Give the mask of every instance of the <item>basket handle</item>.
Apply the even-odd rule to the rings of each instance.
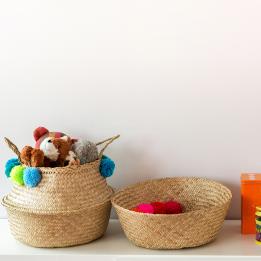
[[[10,149],[17,155],[20,162],[21,162],[20,152],[16,145],[8,139],[9,138],[4,137],[4,140]]]
[[[105,144],[103,148],[100,150],[98,158],[101,159],[104,151],[105,151],[105,150],[112,142],[120,137],[120,135],[116,135],[116,136],[109,138],[100,142],[96,143],[96,146],[103,144]]]
[[[104,151],[105,151],[105,150],[112,142],[120,137],[120,135],[116,135],[116,136],[109,138],[100,142],[96,143],[96,146],[100,145],[105,143],[104,147],[100,150],[98,158],[101,159]],[[20,152],[16,145],[12,142],[6,137],[4,137],[4,140],[10,149],[17,155],[20,162],[21,162]]]

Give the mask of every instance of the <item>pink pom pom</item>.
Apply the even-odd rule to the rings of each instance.
[[[178,214],[182,213],[182,206],[179,202],[175,201],[169,201],[165,203],[166,211],[167,214]]]
[[[143,204],[139,204],[137,207],[139,211],[140,212],[145,213],[152,214],[154,213],[154,209],[152,205],[151,204],[141,203]]]

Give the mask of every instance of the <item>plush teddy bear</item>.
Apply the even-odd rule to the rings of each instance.
[[[80,165],[80,161],[77,157],[75,153],[71,150],[67,156],[65,160],[65,165],[70,165],[68,166],[73,165]]]
[[[45,158],[45,166],[56,167],[62,167],[66,165],[66,163],[69,165],[77,165],[80,163],[77,159],[76,156],[73,151],[71,151],[72,144],[72,140],[67,136],[62,136],[64,137],[58,138],[48,137],[42,140],[40,144],[40,150],[43,151]]]
[[[51,132],[47,129],[44,127],[39,127],[34,130],[33,135],[36,142],[35,144],[35,148],[40,148],[40,145],[45,138],[50,137],[56,138],[60,138],[67,135],[61,132]]]
[[[44,154],[42,150],[35,148],[30,147],[32,146],[25,146],[22,150],[20,154],[21,163],[27,166],[36,167],[43,167],[45,164],[45,159]]]
[[[68,136],[64,136],[60,138],[47,137],[42,140],[40,144],[39,143],[40,148],[33,148],[30,146],[25,146],[22,150],[20,156],[22,163],[27,166],[36,167],[62,167],[66,165],[79,165],[80,162],[73,151],[71,151],[72,141]]]
[[[79,164],[78,159],[80,160],[80,164],[83,164],[92,162],[98,159],[98,150],[96,144],[86,139],[71,139],[70,137],[70,139],[72,146],[72,152],[70,152],[67,160],[65,161],[70,165],[77,165]],[[39,127],[34,130],[34,131],[33,135],[36,142],[35,147],[36,148],[40,148],[41,145],[43,141],[47,138],[61,138],[66,136],[69,137],[69,136],[61,132],[52,132],[47,129],[44,127]]]

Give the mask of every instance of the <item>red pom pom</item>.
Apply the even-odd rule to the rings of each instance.
[[[166,204],[162,202],[151,202],[152,207],[153,205],[154,210],[154,214],[164,214],[168,213],[165,211],[167,210],[166,208]]]
[[[169,202],[165,202],[166,212],[168,214],[178,214],[182,213],[182,206],[179,202],[175,201],[167,201]]]

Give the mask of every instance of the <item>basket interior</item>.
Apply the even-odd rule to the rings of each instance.
[[[113,204],[114,204],[126,209],[130,209],[141,203],[160,201],[175,200],[180,202],[183,206],[185,212],[193,211],[201,209],[204,209],[215,206],[220,206],[230,201],[232,195],[229,189],[219,183],[205,179],[199,178],[164,178],[166,179],[161,179],[143,182],[126,188],[116,193],[113,199]]]

